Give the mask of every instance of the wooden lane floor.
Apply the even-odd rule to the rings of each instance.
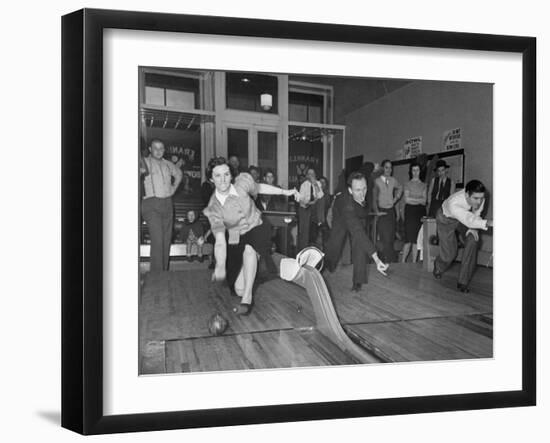
[[[304,289],[277,278],[259,285],[255,292],[255,308],[248,317],[238,317],[231,312],[240,299],[230,296],[228,288],[210,283],[211,270],[194,269],[189,271],[168,272],[147,277],[140,296],[140,374],[172,372],[228,370],[350,364],[350,358],[316,331],[312,306]],[[384,362],[390,362],[474,358],[488,358],[492,356],[492,269],[477,268],[469,295],[456,291],[457,264],[437,281],[418,264],[392,264],[389,278],[382,277],[373,266],[369,266],[369,282],[359,294],[351,292],[352,266],[340,266],[335,274],[323,273],[341,324],[352,339]],[[229,326],[224,335],[215,338],[208,330],[208,319],[217,312],[227,319]]]
[[[211,283],[211,271],[203,270],[192,271],[166,272],[148,275],[141,292],[140,309],[140,326],[145,337],[150,340],[170,340],[206,337],[211,335],[208,329],[208,320],[215,314],[220,313],[230,323],[226,333],[240,333],[271,330],[312,327],[315,323],[314,315],[305,291],[295,285],[277,278],[258,286],[255,291],[255,305],[251,315],[245,316],[237,316],[231,310],[238,305],[240,298],[231,295],[228,287]]]
[[[492,269],[477,267],[471,286],[471,293],[464,294],[456,290],[457,264],[439,280],[435,280],[431,274],[424,271],[420,264],[401,264],[392,264],[389,278],[380,275],[373,265],[369,266],[369,282],[358,294],[350,291],[352,266],[342,266],[333,274],[324,274],[342,325],[351,338],[385,362],[486,358],[492,357],[493,341],[492,314]]]
[[[211,271],[194,269],[189,271],[149,274],[146,278],[140,295],[140,373],[147,374],[170,372],[203,371],[314,366],[357,363],[315,329],[315,319],[311,303],[305,291],[296,285],[277,278],[259,285],[255,291],[255,304],[252,314],[248,316],[237,316],[231,310],[241,299],[231,295],[227,287],[210,283]],[[213,336],[208,329],[208,320],[219,312],[228,322],[229,326],[222,336]]]
[[[182,372],[236,370],[271,368],[285,368],[353,364],[358,363],[320,333],[313,328],[266,331],[259,331],[252,333],[236,334],[184,340],[174,340],[166,342],[166,372]]]

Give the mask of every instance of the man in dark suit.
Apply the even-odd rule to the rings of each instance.
[[[430,182],[428,192],[428,216],[435,218],[439,209],[448,197],[455,193],[455,184],[448,175],[449,165],[443,160],[438,160],[435,167],[434,171],[436,175]]]
[[[359,172],[353,172],[347,180],[347,189],[336,197],[333,208],[333,221],[332,228],[326,251],[325,262],[329,271],[333,272],[339,259],[344,241],[347,234],[351,235],[353,271],[353,283],[352,290],[357,292],[361,290],[362,284],[367,282],[367,268],[368,256],[372,257],[377,266],[377,270],[384,275],[389,266],[381,261],[372,242],[367,235],[368,208],[365,202],[365,198],[367,191],[367,182],[365,176]]]

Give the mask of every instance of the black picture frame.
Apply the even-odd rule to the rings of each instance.
[[[82,434],[95,434],[312,420],[536,405],[536,90],[536,38],[417,30],[203,16],[85,9],[62,17],[62,337],[62,426]],[[434,48],[447,48],[518,53],[522,55],[522,171],[531,171],[522,175],[523,212],[522,253],[522,389],[514,391],[492,392],[366,400],[277,405],[106,416],[103,411],[102,336],[103,235],[102,184],[103,152],[102,148],[103,64],[103,31],[107,28],[252,37],[277,38]]]

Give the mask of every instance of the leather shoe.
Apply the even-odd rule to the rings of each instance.
[[[441,279],[442,275],[443,274],[439,271],[437,269],[434,264],[433,272],[433,276],[437,279]]]
[[[462,284],[458,283],[457,284],[457,288],[460,292],[465,293],[469,293],[470,291],[467,285]]]
[[[354,292],[360,292],[362,288],[362,284],[360,283],[354,283],[351,290]]]
[[[236,307],[232,310],[238,315],[240,315],[245,316],[250,314],[251,310],[251,306],[252,305],[248,304],[241,303]]]

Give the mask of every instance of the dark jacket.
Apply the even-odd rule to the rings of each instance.
[[[332,231],[347,231],[351,236],[351,240],[354,247],[358,247],[364,250],[368,255],[372,255],[376,251],[374,246],[367,234],[366,230],[368,223],[368,209],[367,205],[363,206],[356,202],[347,189],[335,198],[333,209],[333,224]]]

